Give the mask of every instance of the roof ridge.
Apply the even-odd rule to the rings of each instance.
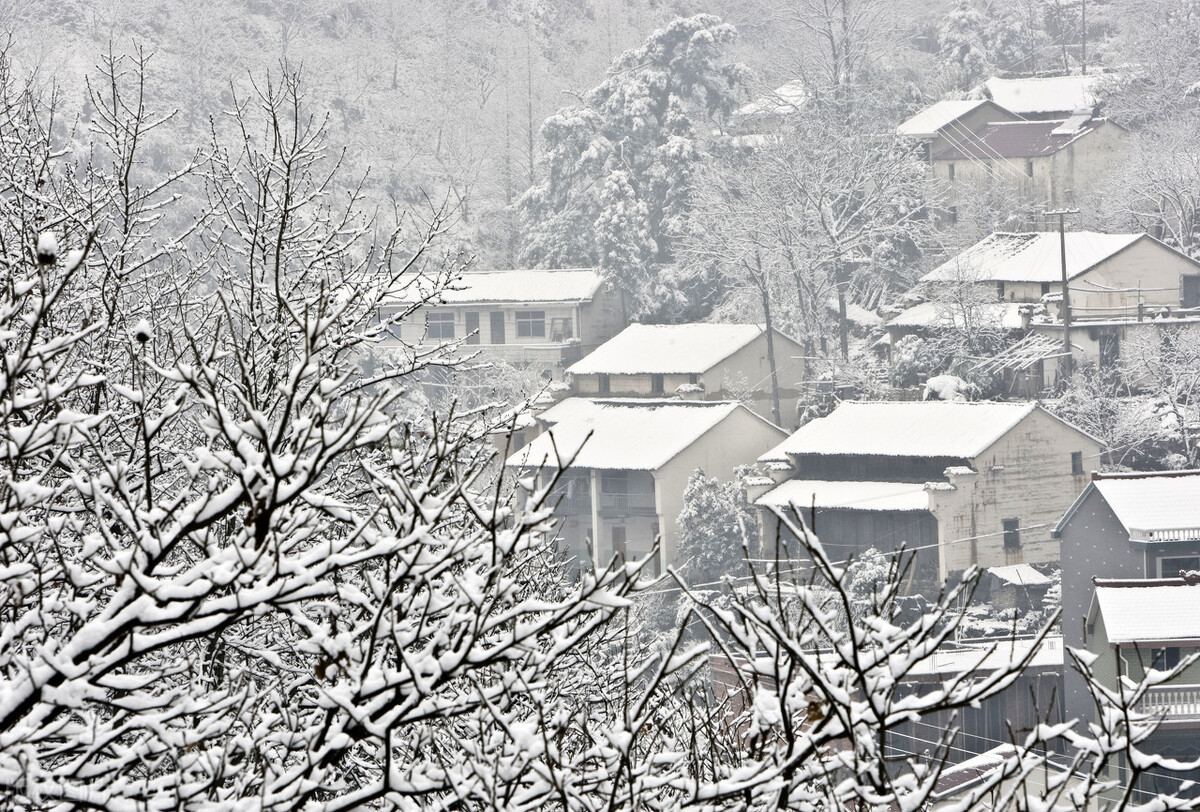
[[[1137,579],[1127,578],[1114,578],[1108,579],[1093,575],[1092,582],[1097,587],[1120,588],[1181,587],[1190,585],[1183,579],[1178,577]]]
[[[1141,472],[1136,471],[1120,472],[1092,472],[1092,481],[1109,480],[1122,480],[1174,478],[1200,475],[1200,469],[1184,469],[1182,470]]]

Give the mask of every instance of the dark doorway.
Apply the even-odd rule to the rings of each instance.
[[[505,314],[501,311],[495,311],[490,313],[490,334],[492,344],[505,344]]]

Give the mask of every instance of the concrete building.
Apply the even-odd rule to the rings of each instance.
[[[554,497],[558,536],[565,550],[581,562],[595,557],[602,561],[619,554],[631,559],[646,556],[659,536],[662,545],[651,569],[674,561],[678,540],[676,521],[683,505],[683,494],[691,473],[699,467],[709,476],[728,481],[738,465],[749,464],[784,438],[786,433],[737,402],[678,401],[567,398],[536,417],[543,432],[505,461],[508,468],[537,473],[541,479],[557,476]]]
[[[676,395],[689,400],[741,400],[759,415],[772,421],[772,391],[766,329],[761,325],[700,323],[675,325],[632,325],[569,368],[574,393],[586,397],[660,397]],[[774,330],[772,338],[780,397],[780,423],[795,426],[799,383],[804,374],[803,349],[796,341]]]
[[[1093,117],[1090,112],[1060,120],[992,122],[976,130],[971,138],[932,153],[932,171],[934,178],[944,180],[951,190],[943,205],[948,208],[951,220],[955,220],[961,187],[967,187],[971,194],[995,194],[1025,201],[1031,205],[1055,208],[1074,205],[1084,192],[1109,175],[1122,161],[1128,137],[1125,130],[1113,122]]]
[[[606,285],[599,271],[591,269],[533,270],[468,272],[445,289],[434,294],[410,285],[392,311],[417,309],[397,326],[398,338],[411,345],[427,345],[461,342],[463,351],[482,350],[489,356],[517,365],[534,366],[559,379],[567,367],[621,331],[628,324],[623,294]]]
[[[1062,570],[1063,637],[1067,646],[1090,649],[1097,638],[1089,629],[1096,619],[1090,617],[1097,591],[1092,579],[1115,579],[1119,581],[1172,578],[1184,571],[1200,570],[1200,471],[1092,475],[1092,480],[1058,522],[1053,533],[1061,542]],[[1064,683],[1064,699],[1069,717],[1090,718],[1095,709],[1079,675],[1068,670]],[[1163,595],[1192,595],[1191,589],[1170,592]]]
[[[890,551],[902,545],[917,550],[914,583],[929,588],[970,566],[991,567],[1058,561],[1058,543],[1049,530],[1087,483],[1086,467],[1095,463],[1104,448],[1100,442],[1033,403],[846,402],[827,417],[813,420],[759,459],[772,470],[774,483],[762,483],[752,496],[763,511],[764,546],[773,549],[777,532],[786,540],[787,530],[779,526],[775,509],[807,528],[812,526],[835,561],[872,547]]]

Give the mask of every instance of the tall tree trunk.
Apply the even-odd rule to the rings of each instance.
[[[846,285],[843,283],[838,283],[838,307],[839,311],[838,328],[841,355],[844,360],[848,360],[848,324],[846,294]]]
[[[771,383],[772,405],[771,413],[773,422],[782,427],[779,385],[773,338],[774,330],[769,288],[767,277],[762,267],[760,254],[755,253],[756,271],[751,272],[751,276],[759,288],[764,315],[768,364],[770,372]]]

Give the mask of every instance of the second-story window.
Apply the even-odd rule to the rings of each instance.
[[[516,313],[517,337],[545,337],[545,311],[521,311]]]
[[[432,339],[453,339],[455,335],[455,322],[453,313],[442,313],[435,312],[426,314],[427,338]]]
[[[1084,473],[1083,464],[1083,455],[1081,451],[1071,452],[1071,471],[1073,475],[1081,475]]]

